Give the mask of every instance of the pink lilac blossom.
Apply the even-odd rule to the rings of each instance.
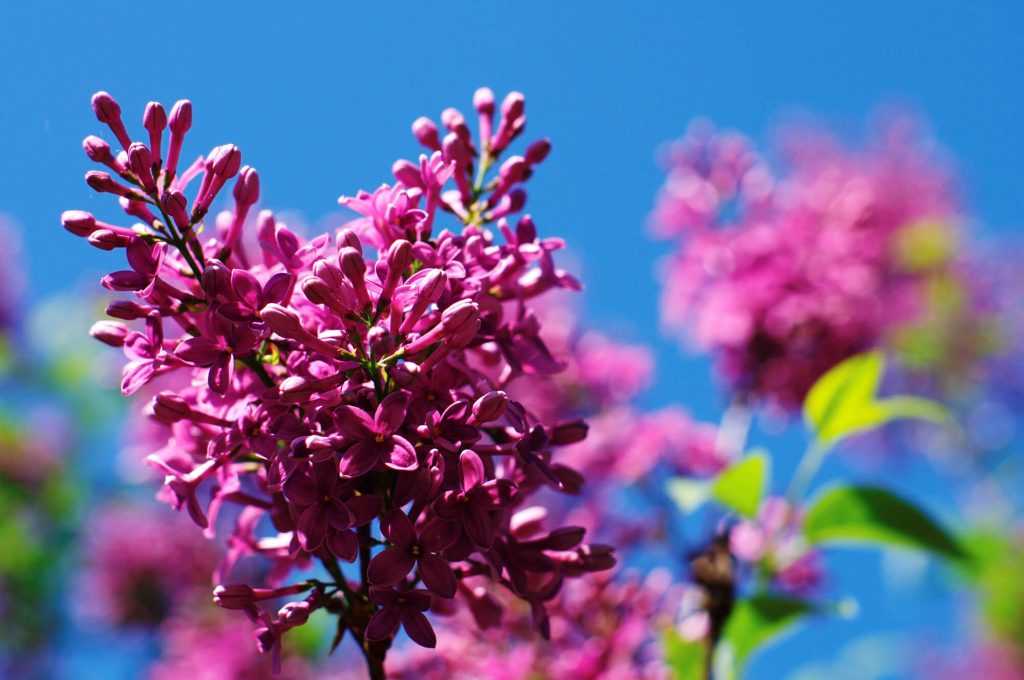
[[[222,616],[210,620],[193,616],[173,616],[160,627],[161,656],[145,673],[147,680],[180,680],[185,677],[191,680],[270,680],[275,677],[263,658],[251,643],[251,628],[242,620]],[[324,676],[297,655],[289,655],[284,659],[278,678],[285,680],[305,680]]]
[[[645,680],[667,680],[671,675],[658,642],[652,636],[652,630],[671,625],[679,592],[667,572],[655,571],[642,580],[634,574],[603,575],[568,583],[551,607],[551,639],[546,642],[537,642],[529,633],[532,626],[529,614],[511,609],[500,627],[477,630],[459,624],[457,616],[445,623],[445,635],[435,655],[409,646],[398,649],[391,676],[401,680],[456,680],[487,677],[497,680],[527,680],[531,678],[578,678],[582,680],[611,680],[621,678],[641,678]],[[480,608],[497,606],[480,602]]]
[[[738,561],[756,568],[757,573],[768,578],[769,582],[787,592],[800,594],[812,591],[821,583],[823,576],[820,554],[807,546],[803,538],[802,521],[799,511],[783,498],[769,497],[762,502],[756,519],[740,521],[729,530],[729,550]]]
[[[574,416],[586,420],[589,427],[587,437],[566,447],[563,460],[586,477],[590,487],[603,483],[619,486],[635,485],[660,464],[676,474],[708,475],[720,470],[726,462],[716,445],[717,426],[696,421],[680,406],[672,405],[651,411],[638,408],[634,401],[651,386],[655,363],[651,350],[644,345],[624,343],[594,330],[581,331],[582,325],[573,306],[563,301],[555,300],[538,311],[545,331],[544,340],[553,352],[565,360],[565,370],[553,375],[521,376],[514,385],[530,410],[567,420]]]
[[[715,354],[720,374],[739,398],[767,402],[790,410],[798,406],[812,383],[830,367],[852,354],[879,345],[888,330],[918,313],[920,281],[893,258],[894,245],[902,231],[924,220],[956,221],[958,209],[950,173],[929,144],[905,119],[894,119],[863,149],[846,148],[826,133],[810,127],[790,130],[783,146],[783,171],[776,173],[745,137],[699,125],[667,151],[668,176],[650,219],[656,236],[673,239],[678,246],[662,267],[663,290],[661,312],[664,325],[676,332],[685,332],[702,349]]]
[[[257,248],[242,236],[247,217],[260,198],[259,177],[230,143],[179,166],[184,138],[192,123],[192,105],[180,100],[167,115],[157,102],[146,106],[144,142],[130,139],[116,101],[104,91],[93,96],[93,109],[124,150],[116,153],[98,136],[85,139],[85,153],[110,171],[90,171],[85,178],[94,191],[115,194],[126,214],[140,221],[130,227],[105,222],[82,210],[63,213],[64,228],[102,250],[125,250],[129,267],[103,277],[104,288],[134,294],[107,307],[114,320],[94,325],[93,336],[125,351],[124,394],[180,376],[151,400],[146,414],[163,424],[167,439],[147,460],[164,475],[164,497],[212,536],[218,531],[218,515],[234,523],[214,600],[250,616],[261,650],[279,654],[281,635],[321,607],[339,615],[339,635],[350,631],[365,654],[372,677],[383,677],[383,657],[399,627],[422,645],[435,644],[426,610],[449,601],[451,581],[483,576],[529,603],[537,629],[547,631],[545,604],[567,578],[613,566],[611,547],[583,544],[583,530],[563,526],[523,544],[514,536],[509,519],[537,490],[576,491],[582,480],[555,452],[586,435],[582,423],[543,420],[522,405],[511,383],[519,376],[553,374],[565,366],[545,345],[532,302],[550,291],[579,289],[578,282],[554,263],[561,239],[541,237],[530,215],[515,216],[527,201],[523,185],[551,148],[546,139],[533,142],[521,156],[504,154],[525,127],[524,97],[511,92],[495,117],[493,93],[483,88],[473,100],[481,123],[475,140],[462,113],[448,108],[440,117],[445,133],[426,117],[416,120],[412,131],[429,153],[393,164],[395,183],[339,200],[360,216],[335,233],[304,240],[263,210],[257,217]],[[234,562],[256,554],[271,564],[266,587],[231,582]],[[213,234],[203,232],[204,219],[231,179],[234,209]],[[290,574],[321,564],[331,578],[290,580]],[[307,592],[274,614],[259,603]],[[352,584],[337,561],[359,563],[359,579]]]
[[[75,604],[86,619],[101,621],[110,626],[155,626],[161,623],[185,600],[194,599],[200,589],[208,586],[217,557],[212,544],[202,538],[184,518],[164,515],[159,508],[140,504],[118,503],[95,510],[86,525],[88,529],[84,538],[80,592],[90,594]]]

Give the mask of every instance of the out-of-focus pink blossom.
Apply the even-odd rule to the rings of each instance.
[[[88,532],[85,538],[81,582],[76,592],[89,595],[75,599],[75,606],[84,616],[114,626],[153,626],[162,622],[184,599],[195,598],[208,582],[217,557],[213,546],[198,533],[184,517],[164,512],[158,507],[124,503],[99,508],[87,524]]]
[[[692,339],[700,348],[714,353],[722,377],[739,396],[767,401],[786,408],[796,408],[809,388],[826,370],[848,356],[880,344],[887,331],[920,313],[920,277],[903,267],[895,251],[901,233],[924,220],[958,221],[958,206],[950,172],[929,143],[903,119],[893,119],[862,149],[847,148],[821,130],[795,127],[786,133],[779,173],[740,136],[699,125],[667,153],[669,175],[651,219],[655,234],[677,240],[677,250],[663,263],[662,319],[667,327]]]
[[[242,619],[232,619],[225,616],[196,616],[193,612],[192,616],[174,616],[160,627],[161,656],[146,672],[145,677],[149,680],[278,680],[306,680],[322,676],[309,664],[297,656],[289,655],[284,659],[280,673],[276,675],[252,644],[252,628]]]
[[[822,582],[823,574],[819,554],[808,546],[803,538],[800,512],[784,499],[777,497],[769,497],[763,501],[757,519],[740,521],[729,531],[729,550],[740,561],[757,567],[760,573],[766,574],[778,587],[789,592],[802,593],[811,591]]]

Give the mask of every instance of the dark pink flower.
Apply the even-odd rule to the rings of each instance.
[[[382,533],[392,545],[376,555],[369,565],[368,576],[371,583],[378,586],[389,586],[401,583],[414,567],[418,567],[418,572],[424,583],[433,594],[445,598],[454,598],[457,585],[455,574],[441,554],[456,538],[444,522],[435,521],[427,522],[418,533],[407,515],[399,509],[394,509],[381,520]]]
[[[392,469],[406,471],[416,469],[417,459],[414,447],[408,440],[396,433],[402,426],[408,406],[408,396],[403,392],[396,392],[383,399],[377,408],[373,418],[366,412],[354,406],[341,406],[333,412],[340,433],[352,443],[342,455],[340,463],[341,474],[348,477],[357,477],[367,473],[381,463]]]
[[[370,640],[384,640],[394,635],[401,624],[413,641],[424,647],[432,648],[436,646],[436,636],[430,623],[423,613],[431,606],[431,596],[427,591],[418,589],[406,591],[373,587],[370,590],[370,597],[373,602],[381,607],[371,618],[366,630],[366,638]]]

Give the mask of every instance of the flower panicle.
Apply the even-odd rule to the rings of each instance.
[[[582,423],[538,416],[516,399],[516,377],[557,373],[565,366],[548,348],[531,303],[552,290],[580,288],[575,278],[554,264],[562,240],[542,237],[528,214],[508,222],[526,201],[521,186],[550,150],[546,139],[530,145],[522,156],[502,157],[526,126],[523,96],[512,92],[496,112],[492,92],[483,88],[473,100],[479,115],[479,136],[475,140],[463,115],[451,108],[443,113],[444,138],[433,123],[420,118],[412,129],[432,155],[394,164],[397,184],[341,200],[359,216],[333,233],[306,240],[259,205],[260,179],[233,144],[219,146],[190,164],[181,163],[184,139],[192,124],[192,105],[179,101],[168,113],[155,101],[145,107],[142,141],[131,139],[116,101],[103,91],[92,99],[97,119],[109,128],[121,151],[92,135],[83,143],[89,158],[105,167],[86,178],[95,191],[117,195],[124,214],[141,221],[130,226],[109,223],[81,210],[63,213],[64,228],[103,250],[124,250],[129,267],[103,277],[104,288],[134,296],[113,302],[91,334],[126,354],[121,391],[149,398],[145,411],[153,423],[147,462],[164,476],[163,497],[212,537],[228,530],[225,556],[216,573],[218,605],[246,612],[257,624],[259,648],[278,655],[281,635],[321,606],[339,615],[339,634],[350,630],[376,673],[392,637],[401,626],[420,645],[433,646],[435,638],[427,613],[439,601],[472,608],[461,581],[481,576],[537,609],[537,620],[564,580],[614,565],[611,547],[585,544],[583,530],[553,528],[546,539],[519,542],[510,519],[542,487],[575,493],[583,478],[557,459],[558,448],[586,436]],[[307,598],[271,613],[263,603],[308,590],[287,576],[316,563],[328,572]],[[266,583],[233,582],[236,562],[254,555],[268,563]],[[217,216],[215,230],[204,230],[204,220],[233,179],[233,209]],[[358,579],[350,581],[339,563],[358,563]],[[452,221],[438,231],[434,219]]]

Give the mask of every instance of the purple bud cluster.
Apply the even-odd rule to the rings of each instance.
[[[339,200],[360,215],[335,233],[305,240],[263,210],[255,220],[256,238],[244,238],[249,216],[260,195],[259,177],[230,143],[179,168],[184,138],[192,123],[192,104],[180,100],[167,115],[155,101],[145,108],[143,141],[130,139],[116,101],[103,91],[93,97],[93,110],[123,148],[115,153],[99,136],[83,143],[88,157],[107,168],[85,176],[93,190],[116,195],[133,226],[112,225],[80,210],[63,213],[64,228],[102,250],[125,250],[129,268],[103,277],[105,288],[133,294],[108,306],[113,321],[97,322],[92,336],[125,352],[122,392],[153,394],[146,411],[166,435],[147,460],[164,475],[164,495],[210,535],[232,524],[224,562],[217,570],[216,602],[245,612],[258,624],[257,641],[264,651],[280,649],[280,635],[322,607],[339,616],[339,635],[351,630],[377,678],[389,641],[401,626],[419,645],[434,646],[435,635],[425,612],[440,605],[473,607],[459,583],[469,577],[484,577],[528,603],[539,631],[547,631],[545,603],[557,595],[564,578],[612,567],[611,548],[583,543],[583,529],[562,526],[520,541],[509,523],[541,487],[573,493],[583,480],[554,456],[559,447],[577,442],[587,433],[579,421],[542,420],[518,400],[512,383],[517,376],[551,374],[565,366],[544,343],[531,300],[557,288],[579,289],[578,281],[555,265],[553,254],[565,246],[561,239],[541,238],[529,214],[513,219],[527,201],[523,185],[551,148],[546,139],[532,143],[522,155],[505,155],[525,127],[524,97],[512,92],[495,112],[494,93],[481,88],[474,98],[480,132],[475,140],[463,115],[453,108],[441,113],[442,129],[425,117],[414,122],[413,133],[430,154],[394,163],[395,183]],[[268,584],[232,583],[234,563],[253,555],[269,561]],[[203,220],[232,179],[233,210],[209,234]],[[329,578],[295,580],[292,571],[322,564]],[[300,593],[308,595],[271,613],[263,604]],[[358,563],[358,578],[351,580],[339,562]]]

